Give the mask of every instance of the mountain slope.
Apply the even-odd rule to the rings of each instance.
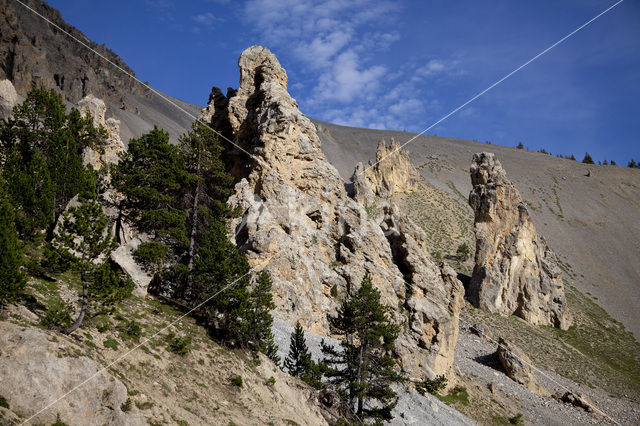
[[[8,78],[23,98],[32,87],[54,88],[62,93],[67,103],[74,105],[89,93],[104,100],[107,106],[107,116],[119,119],[122,139],[126,142],[131,137],[135,137],[157,125],[168,131],[174,140],[188,128],[201,107],[169,97],[174,102],[189,113],[182,111],[127,74],[136,75],[123,60],[104,45],[100,45],[90,40],[78,30],[64,21],[57,10],[38,0],[26,0],[26,4],[55,24],[58,28],[48,23],[42,18],[13,0],[0,0],[0,79]],[[104,59],[64,33],[59,28],[97,51],[108,60]]]
[[[614,318],[622,322],[636,337],[640,337],[640,267],[637,261],[640,257],[640,171],[623,167],[588,165],[539,153],[457,139],[425,135],[418,138],[406,146],[416,167],[431,185],[450,195],[457,204],[469,195],[471,188],[469,169],[473,152],[489,151],[495,153],[528,205],[536,228],[558,255],[569,282],[584,293],[592,295]],[[326,157],[336,166],[344,179],[349,180],[357,162],[374,159],[377,142],[383,138],[387,140],[394,138],[402,144],[416,135],[405,132],[361,129],[341,126],[316,121]],[[471,219],[471,210],[467,207]]]

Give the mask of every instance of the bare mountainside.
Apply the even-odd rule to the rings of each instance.
[[[111,50],[88,39],[82,32],[65,22],[57,10],[38,0],[25,0],[25,4],[55,24],[51,25],[31,11],[13,0],[0,0],[0,79],[9,79],[22,97],[33,87],[54,88],[63,94],[64,98],[70,105],[74,105],[85,96],[91,94],[104,100],[107,107],[107,115],[121,121],[121,137],[125,142],[151,129],[156,124],[168,131],[174,140],[187,129],[202,107],[166,96],[185,111],[179,109],[150,89],[126,74],[136,75],[123,60]],[[102,57],[83,46],[63,32],[65,32],[99,52]],[[122,69],[117,69],[114,64]]]
[[[469,166],[474,152],[489,151],[496,154],[510,178],[523,196],[538,231],[558,255],[561,261],[560,265],[570,283],[593,298],[638,337],[640,337],[640,237],[640,171],[623,167],[589,165],[540,153],[458,139],[426,135],[418,137],[406,147],[414,164],[429,184],[463,203],[471,189]],[[349,180],[357,162],[370,160],[374,161],[378,140],[395,138],[401,145],[416,135],[406,132],[353,128],[315,121],[321,136],[323,151],[345,180]],[[468,207],[469,217],[473,214]]]

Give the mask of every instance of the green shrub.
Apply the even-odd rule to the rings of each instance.
[[[100,333],[104,333],[106,331],[111,329],[112,325],[112,324],[108,316],[104,315],[99,315],[91,319],[96,328]]]
[[[61,299],[56,299],[51,302],[49,306],[45,312],[44,316],[40,318],[40,324],[50,329],[58,329],[70,327],[72,323],[71,313],[69,308]]]
[[[108,337],[103,343],[104,347],[110,348],[114,350],[118,350],[118,345],[119,347],[117,340],[111,337]]]
[[[111,305],[130,297],[135,285],[131,278],[110,262],[106,261],[92,273],[90,280],[91,284],[89,291],[91,299],[99,302],[105,305]]]
[[[141,410],[145,410],[149,409],[153,407],[154,403],[150,401],[147,401],[142,403],[140,402],[135,402],[136,407]]]
[[[468,393],[466,388],[459,386],[455,386],[448,395],[440,397],[438,398],[447,404],[451,404],[457,402],[458,402],[465,406],[469,404]]]
[[[230,379],[231,384],[238,387],[243,387],[243,380],[241,376],[240,375],[236,375]]]
[[[270,386],[268,387],[273,387],[275,385],[276,381],[276,379],[272,376],[271,376],[265,381],[265,385]]]
[[[133,253],[135,259],[144,266],[148,271],[153,271],[160,267],[167,257],[169,249],[165,244],[155,241],[151,241],[147,242],[142,242]]]
[[[3,407],[7,409],[11,409],[10,408],[8,401],[2,396],[0,396],[0,407]]]
[[[423,395],[427,393],[434,394],[434,395],[446,386],[447,380],[444,375],[441,375],[432,380],[426,379],[421,382],[416,384],[416,390]]]
[[[177,336],[173,333],[169,333],[165,338],[166,346],[167,350],[181,356],[185,356],[189,353],[191,349],[192,337],[190,336],[181,337]]]
[[[337,284],[335,284],[331,289],[330,293],[332,297],[336,298],[337,296],[338,298],[338,291]]]
[[[43,247],[42,256],[40,262],[40,266],[46,271],[50,273],[64,273],[74,266],[77,260],[73,255],[66,250],[57,249],[49,243]]]
[[[128,399],[123,403],[121,405],[121,409],[123,412],[127,412],[130,411],[132,404],[132,402],[130,398],[126,398]]]
[[[138,341],[142,334],[142,328],[139,323],[134,320],[126,320],[119,323],[116,327],[119,333],[119,337],[124,340],[131,340]]]
[[[523,420],[522,419],[523,415],[522,413],[518,413],[517,415],[508,419],[509,423],[515,425],[521,425],[523,424]]]
[[[471,253],[471,251],[467,243],[466,242],[464,243],[459,245],[456,252],[456,255],[459,260],[465,261],[470,257]]]

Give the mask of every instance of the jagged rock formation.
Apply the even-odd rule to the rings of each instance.
[[[499,345],[496,353],[500,362],[508,377],[517,382],[524,385],[533,392],[542,396],[549,396],[549,394],[535,379],[531,360],[528,357],[521,349],[512,343],[500,338],[498,342]]]
[[[410,161],[408,152],[402,149],[398,143],[392,138],[388,147],[383,139],[379,142],[376,154],[376,162],[365,167],[361,162],[357,164],[352,178],[354,198],[365,206],[374,205],[376,196],[387,199],[396,193],[412,193],[417,187],[419,174]]]
[[[555,255],[537,233],[526,207],[518,191],[508,179],[499,161],[490,153],[474,154],[470,171],[473,188],[469,196],[469,203],[475,213],[475,229],[476,241],[475,264],[468,292],[471,303],[485,311],[518,316],[534,325],[541,324],[567,329],[570,324],[563,284]]]
[[[287,75],[269,49],[255,46],[244,51],[239,60],[240,89],[228,91],[229,97],[224,97],[219,89],[214,89],[202,117],[237,145],[227,147],[227,157],[233,158],[232,171],[239,180],[230,202],[245,213],[233,223],[237,245],[246,253],[252,267],[269,270],[274,280],[274,300],[277,306],[276,315],[292,325],[298,319],[308,331],[323,335],[330,334],[326,314],[335,310],[341,297],[360,284],[365,272],[370,272],[386,304],[392,307],[398,323],[407,323],[397,346],[399,365],[410,377],[418,379],[448,372],[452,362],[457,333],[457,318],[462,297],[462,287],[450,269],[436,266],[424,249],[424,237],[389,206],[381,222],[370,219],[362,205],[347,196],[343,180],[322,153],[315,126],[299,111],[296,103],[287,92]]]
[[[93,119],[94,127],[103,127],[107,132],[106,144],[102,153],[87,147],[83,153],[83,159],[84,165],[91,165],[95,170],[99,170],[103,165],[113,164],[118,162],[118,154],[126,149],[120,135],[120,122],[112,117],[105,120],[107,108],[104,101],[90,94],[78,101],[77,108],[85,118],[90,113]]]
[[[62,396],[102,369],[100,364],[84,356],[68,355],[63,344],[49,341],[46,334],[35,328],[26,328],[6,322],[0,322],[0,372],[1,394],[7,401],[11,410],[25,417],[34,415],[50,403],[57,397]],[[105,424],[122,425],[142,425],[147,423],[134,406],[130,412],[123,412],[121,406],[127,399],[127,390],[124,384],[106,371],[102,371],[90,382],[77,391],[69,394],[57,402],[55,406],[36,415],[33,424],[52,424],[59,421],[71,424],[101,425]]]
[[[12,113],[13,108],[19,101],[17,93],[11,81],[5,79],[0,81],[0,120],[4,120],[8,118]]]

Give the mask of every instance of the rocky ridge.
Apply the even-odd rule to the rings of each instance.
[[[352,176],[353,188],[353,198],[366,206],[372,206],[376,201],[376,197],[388,199],[398,193],[413,193],[417,187],[419,174],[410,161],[408,152],[402,149],[398,143],[392,138],[388,147],[384,139],[379,142],[376,153],[376,162],[365,167],[362,162],[358,163]]]
[[[537,234],[527,208],[515,186],[507,179],[505,171],[492,153],[482,153],[474,154],[470,171],[473,188],[469,196],[469,203],[475,214],[474,224],[476,241],[475,264],[468,292],[471,303],[485,311],[518,316],[535,325],[541,324],[567,329],[570,324],[562,280],[555,255],[542,237]]]
[[[274,281],[273,290],[277,316],[292,324],[298,319],[306,330],[322,335],[330,334],[326,314],[335,310],[340,298],[359,285],[365,273],[369,272],[382,295],[384,303],[393,308],[396,322],[406,324],[397,343],[397,356],[400,367],[411,378],[416,380],[450,372],[457,335],[457,320],[463,294],[462,286],[451,269],[435,263],[424,249],[425,239],[421,231],[389,205],[376,217],[370,217],[363,205],[348,197],[344,182],[322,152],[316,128],[299,110],[295,101],[287,92],[287,76],[274,55],[266,48],[255,46],[244,51],[239,59],[240,87],[237,91],[230,89],[227,98],[215,87],[202,116],[216,129],[230,138],[239,147],[227,146],[227,156],[233,159],[232,170],[239,181],[229,202],[244,212],[233,224],[236,243],[246,254],[252,267],[270,271]]]
[[[94,127],[98,128],[102,127],[106,130],[107,134],[106,144],[102,152],[98,152],[88,147],[83,154],[84,166],[90,164],[94,170],[98,170],[103,166],[117,163],[119,153],[125,151],[125,146],[120,136],[120,121],[112,117],[105,119],[107,108],[103,100],[96,97],[91,93],[79,101],[76,107],[85,118],[88,114],[92,115]]]

